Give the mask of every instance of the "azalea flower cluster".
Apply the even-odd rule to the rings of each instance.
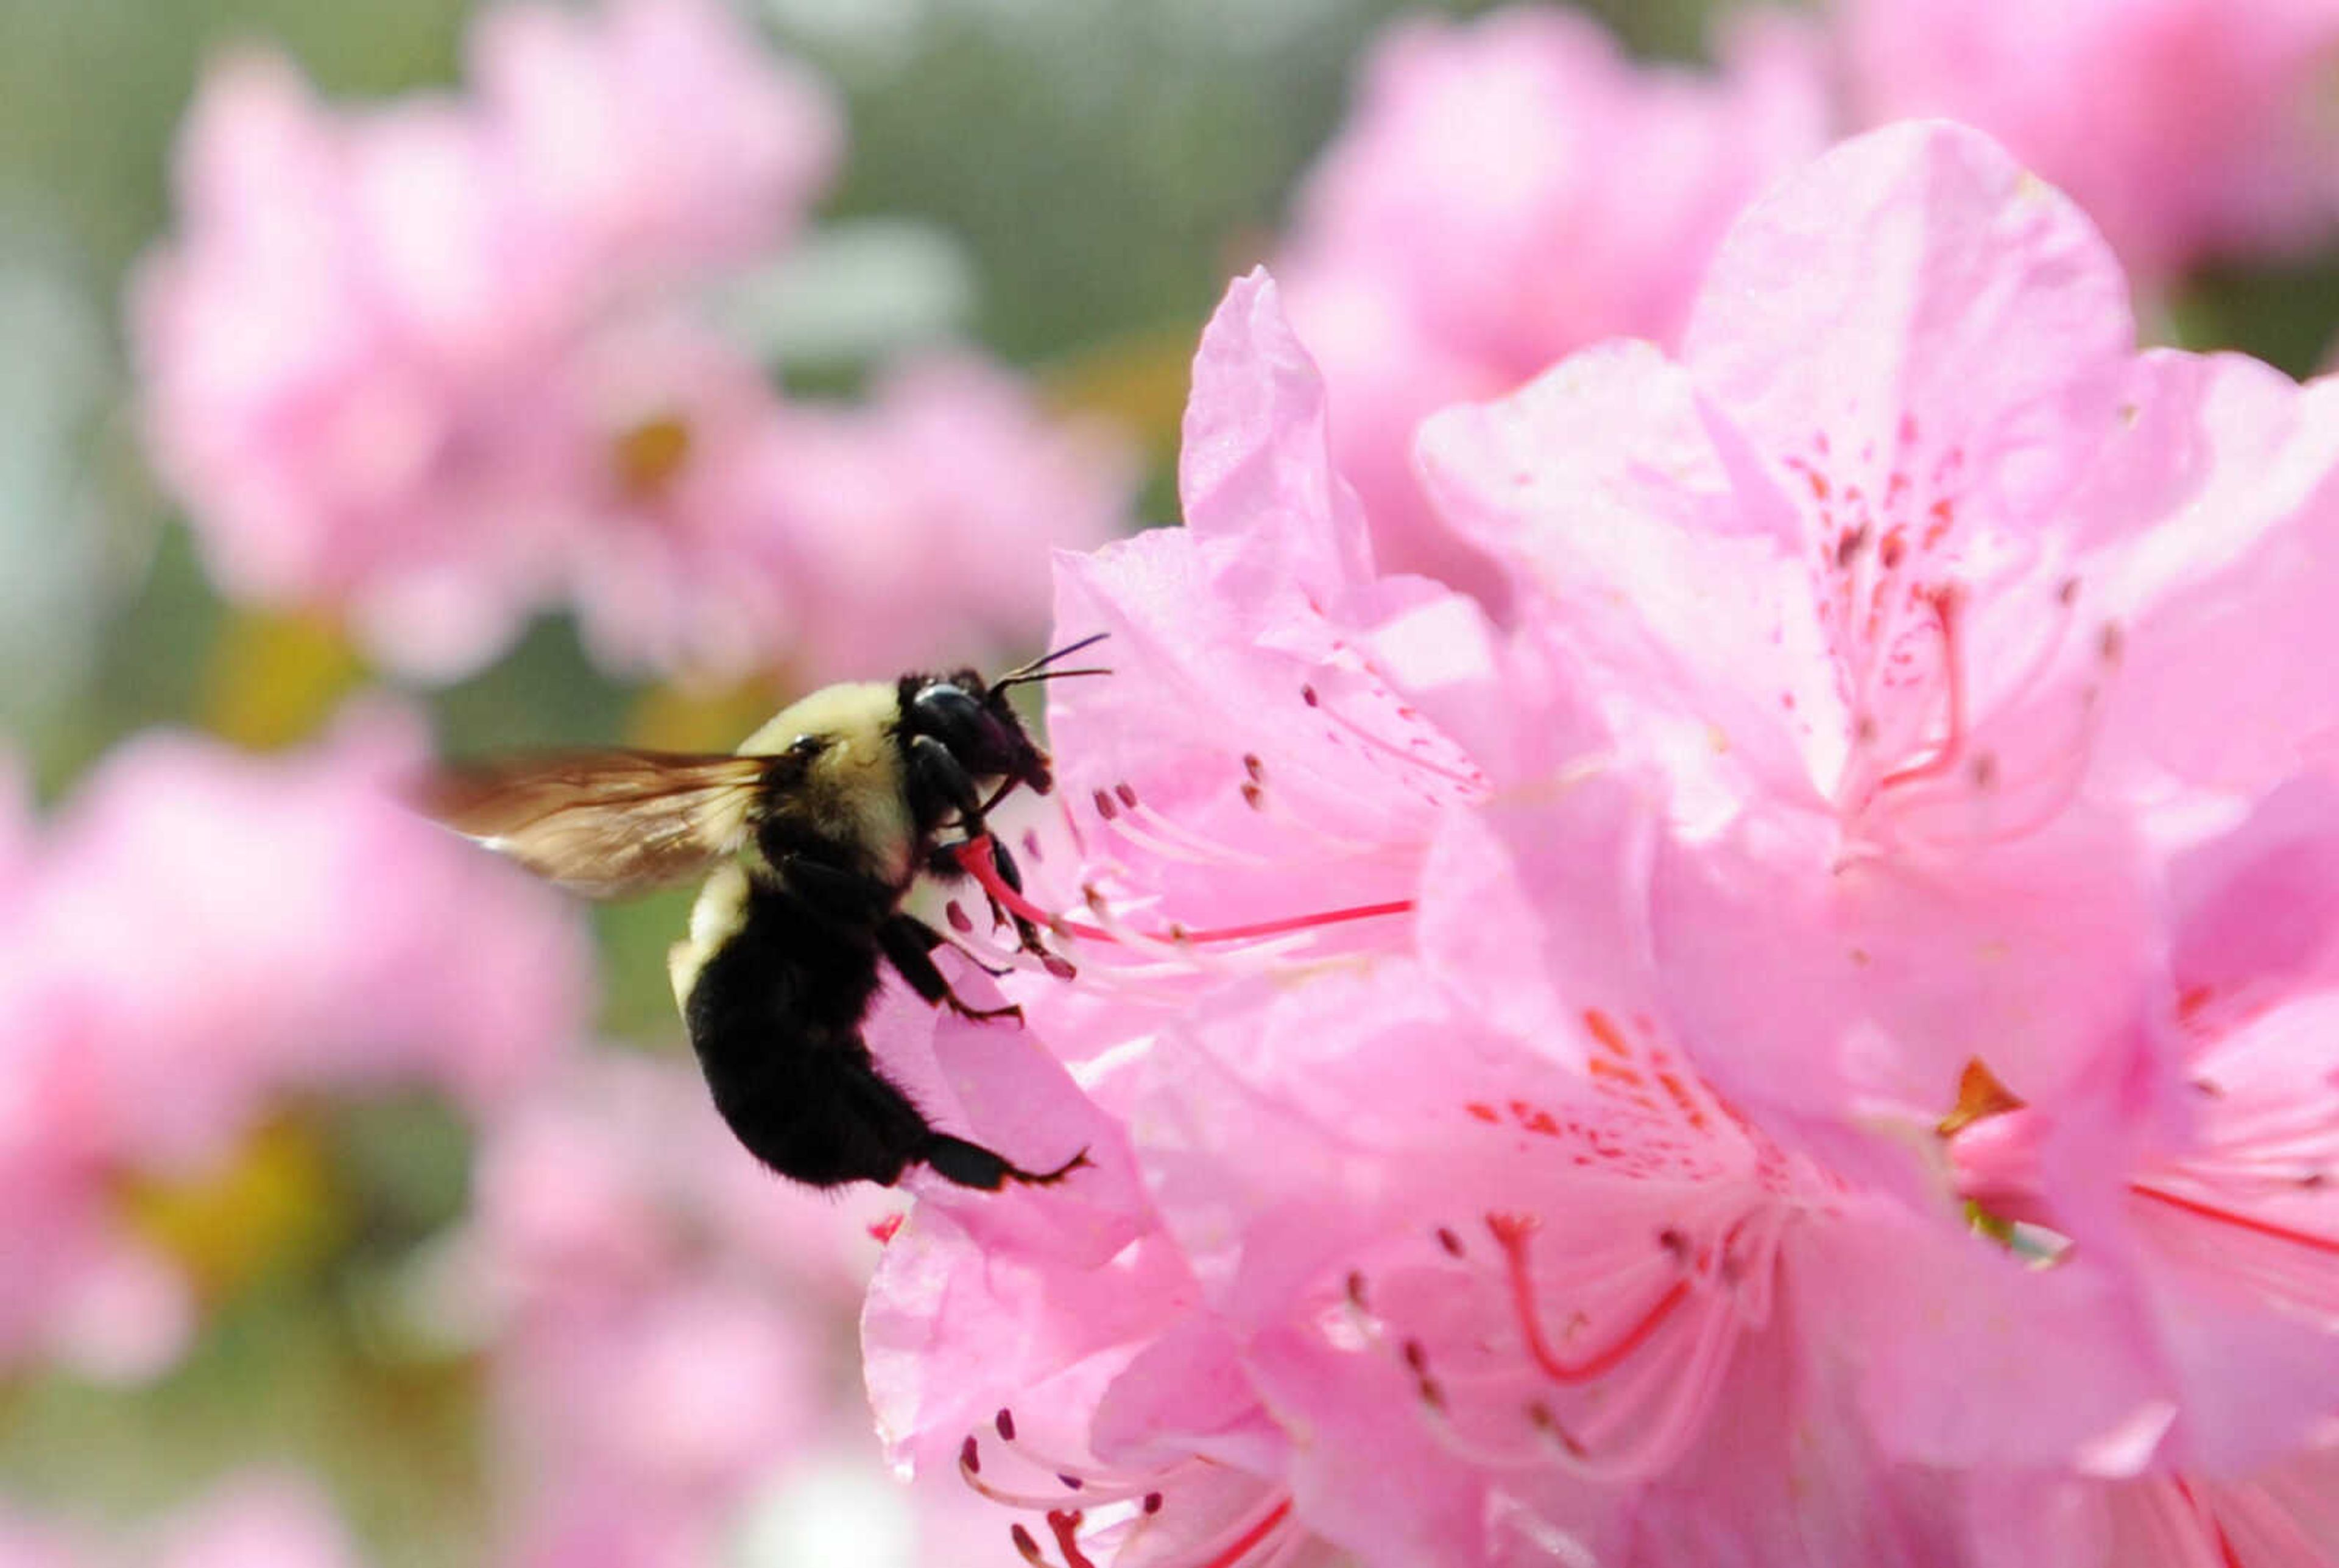
[[[2235,356],[2138,350],[2122,271],[2079,208],[1974,131],[1920,123],[1849,142],[1758,200],[1728,232],[1673,350],[1620,340],[1559,360],[1509,394],[1436,412],[1413,451],[1426,502],[1500,574],[1503,606],[1385,567],[1333,436],[1339,408],[1264,272],[1234,285],[1201,341],[1180,466],[1186,526],[1059,561],[1058,638],[1110,633],[1111,676],[1051,688],[1061,809],[1018,833],[1024,892],[966,855],[988,892],[1051,932],[1048,969],[986,934],[979,893],[952,920],[1026,1024],[970,1024],[890,995],[872,1039],[937,1119],[1041,1169],[1085,1149],[1090,1164],[1060,1186],[988,1196],[929,1186],[888,1247],[863,1321],[870,1391],[896,1455],[991,1497],[1024,1560],[1054,1564],[1514,1563],[2294,1564],[2339,1553],[2339,698],[2323,653],[2339,569],[2339,393]]]
[[[481,12],[469,38],[471,91],[349,112],[321,106],[288,61],[262,52],[226,59],[203,82],[179,148],[180,234],[146,261],[133,291],[131,324],[156,465],[185,506],[214,578],[231,599],[340,616],[372,657],[410,676],[447,679],[488,665],[541,608],[572,608],[589,652],[612,671],[735,677],[785,667],[806,681],[1021,645],[1046,611],[1036,558],[1050,543],[1094,544],[1121,529],[1134,474],[1103,430],[1048,417],[1014,376],[962,350],[889,366],[864,406],[785,399],[743,347],[712,325],[700,298],[709,279],[779,253],[833,173],[843,144],[839,111],[819,81],[758,44],[719,0],[614,0],[596,15],[525,0]]]
[[[1466,24],[1420,18],[1393,27],[1361,71],[1352,115],[1306,181],[1275,263],[1292,316],[1333,390],[1332,437],[1340,468],[1366,500],[1383,566],[1439,576],[1500,606],[1507,576],[1422,496],[1408,459],[1415,426],[1437,407],[1505,394],[1566,353],[1616,335],[1678,347],[1717,242],[1743,202],[1841,135],[1910,116],[1947,116],[1985,130],[2088,212],[2151,302],[2206,262],[2296,255],[2339,234],[2339,121],[2329,113],[2328,84],[2339,69],[2339,7],[2323,0],[2072,0],[2044,11],[2025,0],[1838,0],[1804,15],[1750,6],[1721,9],[1712,70],[1638,64],[1589,16],[1559,5],[1517,5]]]

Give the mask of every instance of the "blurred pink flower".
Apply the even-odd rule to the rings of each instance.
[[[1384,568],[1447,576],[1475,590],[1499,587],[1484,562],[1424,504],[1409,462],[1414,425],[1438,406],[1505,393],[1577,348],[1613,336],[1675,341],[1713,249],[1738,210],[1767,182],[1822,146],[1828,122],[1818,41],[1781,15],[1752,14],[1734,24],[1718,75],[1633,64],[1598,23],[1567,9],[1520,7],[1466,24],[1416,19],[1391,30],[1367,64],[1350,120],[1311,173],[1277,268],[1295,324],[1324,367],[1337,467],[1362,495]]]
[[[701,268],[745,262],[785,240],[829,181],[842,151],[841,116],[828,85],[809,70],[761,46],[722,0],[606,0],[597,17],[531,0],[485,10],[470,41],[470,64],[487,124],[529,224],[542,227],[549,254],[576,271],[556,284],[568,297],[656,282]]]
[[[791,666],[807,683],[1010,652],[1032,641],[1047,620],[1047,563],[1052,548],[1090,549],[1125,530],[1140,470],[1134,453],[1107,423],[1053,417],[1020,379],[969,352],[927,354],[895,366],[877,379],[864,405],[792,408],[785,425],[785,472],[774,486],[794,508],[786,541],[804,583],[797,620],[784,629]]]
[[[1113,676],[1051,690],[1061,809],[1019,838],[1031,901],[1076,972],[1011,976],[1031,1032],[963,1024],[889,994],[872,1044],[941,1122],[1036,1162],[1085,1147],[1093,1165],[1060,1187],[979,1197],[928,1187],[882,1264],[864,1325],[872,1395],[894,1451],[1006,1504],[1028,1560],[1235,1567],[1347,1553],[1363,1562],[2198,1563],[2250,1541],[2288,1562],[2339,1549],[2314,1488],[2332,1452],[2339,1254],[2320,1201],[2339,1116],[2323,994],[2339,943],[2339,813],[2325,801],[2334,708],[2316,658],[2339,496],[2339,432],[2324,396],[2240,360],[2133,354],[2120,279],[2075,211],[1971,132],[1926,125],[1865,137],[1794,177],[1740,221],[1674,364],[1644,345],[1593,349],[1505,401],[1437,415],[1424,435],[1432,496],[1510,575],[1512,626],[1436,582],[1380,575],[1327,433],[1327,395],[1263,276],[1233,286],[1198,354],[1180,478],[1189,524],[1059,563],[1058,637],[1108,630]],[[959,919],[975,957],[1017,956]]]
[[[783,240],[834,163],[839,132],[824,94],[705,0],[618,0],[597,20],[536,5],[489,10],[475,36],[476,100],[417,100],[360,113],[325,110],[283,62],[247,56],[213,74],[191,113],[181,154],[182,236],[143,268],[132,304],[156,460],[184,499],[215,577],[232,598],[339,611],[374,656],[410,675],[448,678],[487,663],[542,608],[572,607],[588,651],[611,670],[732,678],[784,668],[797,679],[976,656],[1032,641],[1041,614],[1038,555],[1053,544],[1091,546],[1124,526],[1135,467],[1102,433],[1052,419],[1008,373],[966,357],[912,365],[881,380],[872,406],[789,405],[743,353],[688,317],[675,287],[709,266],[745,261]]]
[[[191,1323],[183,1283],[129,1234],[115,1208],[117,1185],[133,1173],[170,1180],[213,1169],[269,1110],[293,1096],[420,1084],[444,1090],[477,1114],[511,1097],[545,1068],[583,1025],[592,984],[582,930],[554,896],[405,811],[393,793],[424,753],[413,726],[385,715],[350,723],[328,745],[287,760],[252,760],[192,735],[147,735],[107,760],[0,888],[0,1050],[8,1090],[0,1097],[0,1244],[13,1285],[0,1310],[0,1358],[54,1352],[95,1371],[134,1376],[168,1362]]]
[[[1092,547],[1121,530],[1138,475],[1131,455],[1106,427],[1051,419],[1013,376],[967,355],[915,360],[881,378],[866,405],[775,404],[738,383],[710,340],[669,329],[610,335],[588,370],[607,381],[607,425],[676,444],[676,467],[652,485],[610,494],[591,549],[577,550],[568,566],[570,590],[589,647],[611,669],[687,670],[735,676],[781,666],[804,685],[961,659],[984,662],[1028,643],[1046,619],[1045,563],[1051,547]]]
[[[1030,641],[1041,615],[1036,554],[1056,543],[1091,546],[1124,525],[1134,466],[1100,433],[1052,421],[1009,375],[969,358],[909,366],[881,381],[873,407],[794,407],[781,402],[760,368],[682,313],[673,287],[709,266],[747,261],[783,239],[833,164],[838,133],[824,94],[703,0],[620,0],[597,20],[533,5],[487,12],[476,37],[477,100],[415,100],[363,113],[327,111],[281,60],[247,55],[212,75],[192,111],[181,153],[182,236],[141,272],[132,311],[157,462],[184,498],[215,577],[232,598],[339,610],[375,656],[409,674],[447,678],[486,663],[541,608],[573,606],[588,648],[610,668],[732,677],[785,666],[800,676],[969,657]]]
[[[496,1442],[508,1562],[634,1568],[707,1563],[751,1529],[759,1499],[784,1496],[797,1522],[824,1497],[849,1512],[829,1527],[851,1531],[855,1487],[901,1519],[887,1537],[923,1543],[939,1563],[975,1500],[953,1484],[911,1490],[886,1475],[854,1378],[855,1311],[880,1244],[899,1222],[899,1195],[864,1188],[840,1199],[777,1183],[726,1135],[688,1065],[611,1052],[591,1057],[491,1126],[479,1155],[477,1203],[452,1283],[449,1306],[484,1325],[493,1368]],[[877,1541],[862,1542],[860,1561],[907,1562]]]
[[[210,568],[230,596],[273,604],[341,603],[361,619],[429,616],[428,641],[452,668],[477,662],[499,643],[534,588],[526,575],[550,527],[529,476],[550,471],[558,445],[539,416],[527,372],[567,330],[561,301],[528,284],[529,252],[474,128],[453,103],[425,101],[358,123],[330,118],[286,61],[250,54],[226,61],[204,80],[182,135],[177,178],[184,230],[172,248],[147,260],[135,281],[130,319],[155,459],[168,484],[187,498]]]
[[[1919,114],[1951,117],[1982,128],[2085,207],[2141,281],[2154,286],[2204,261],[2297,251],[2339,231],[2339,126],[2329,111],[2330,83],[2339,67],[2339,7],[2327,0],[2069,0],[2046,9],[2017,0],[1839,0],[1836,7],[1853,112],[1867,123]]]
[[[818,86],[758,47],[720,6],[705,0],[617,0],[598,21],[533,5],[489,12],[478,43],[485,102],[420,98],[360,113],[327,111],[281,58],[247,54],[206,78],[183,129],[178,173],[183,233],[141,269],[131,314],[155,459],[186,501],[214,574],[232,597],[342,608],[377,656],[417,674],[461,674],[499,651],[529,613],[558,596],[568,559],[605,546],[611,520],[644,532],[661,526],[659,501],[693,453],[686,411],[735,424],[763,412],[770,398],[755,368],[701,347],[678,385],[674,354],[636,369],[622,335],[651,293],[784,237],[834,163],[840,133]]]
[[[343,1525],[319,1487],[307,1477],[291,1474],[252,1473],[230,1478],[194,1504],[173,1514],[158,1528],[150,1560],[158,1568],[355,1568],[360,1559]]]
[[[299,1473],[257,1468],[230,1475],[199,1496],[154,1521],[129,1529],[111,1521],[104,1530],[84,1524],[34,1520],[0,1507],[0,1568],[355,1568],[361,1560],[332,1506],[314,1482]]]

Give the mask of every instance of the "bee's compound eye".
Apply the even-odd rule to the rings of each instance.
[[[934,681],[919,689],[911,701],[919,730],[935,735],[953,751],[963,754],[981,745],[995,724],[978,701],[962,687],[949,682]]]

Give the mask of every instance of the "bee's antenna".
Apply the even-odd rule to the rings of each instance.
[[[1051,679],[1111,674],[1110,670],[1103,668],[1085,668],[1052,671],[1046,667],[1060,659],[1083,650],[1107,638],[1110,632],[1100,632],[1048,653],[991,683],[994,693],[1020,684],[1031,684]]]

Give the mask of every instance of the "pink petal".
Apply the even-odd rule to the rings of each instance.
[[[1849,1223],[1806,1228],[1789,1246],[1792,1265],[1813,1287],[1802,1301],[1809,1336],[1850,1359],[1860,1410],[1886,1451],[1902,1458],[1950,1466],[2058,1466],[2094,1448],[2113,1474],[2139,1469],[2178,1410],[2163,1390],[2147,1323],[2110,1276],[2089,1268],[2031,1268],[1989,1241],[1878,1203],[1856,1209]]]
[[[1448,409],[1426,422],[1419,444],[1426,487],[1446,518],[1506,566],[1518,590],[1544,606],[1539,631],[1606,675],[1599,689],[1605,717],[1623,740],[1666,757],[1684,796],[1677,808],[1694,823],[1728,811],[1749,785],[1807,800],[1831,781],[1849,720],[1824,657],[1791,508],[1724,421],[1702,402],[1689,377],[1643,345],[1617,344],[1581,353],[1498,404]]]
[[[1774,462],[1792,455],[1828,473],[1832,488],[1886,498],[1903,430],[1935,453],[1961,456],[1968,502],[2002,528],[2035,528],[2050,520],[2091,449],[2081,434],[2106,429],[2134,332],[2121,272],[2080,212],[1978,133],[1934,123],[1889,128],[1846,143],[1750,208],[1719,252],[1686,338],[1683,358],[1696,381]]]
[[[1368,537],[1355,497],[1334,469],[1328,448],[1322,378],[1286,321],[1275,284],[1262,269],[1232,282],[1205,332],[1194,363],[1193,386],[1180,438],[1179,489],[1189,530],[1199,541],[1227,540],[1229,545],[1205,552],[1224,591],[1238,600],[1261,600],[1279,592],[1308,593],[1325,602],[1373,577]]]
[[[2076,563],[2082,599],[2117,625],[2118,662],[2099,747],[2119,777],[2162,769],[2196,785],[2259,787],[2280,774],[2330,754],[2339,724],[2328,681],[2320,680],[2339,545],[2339,381],[2297,387],[2275,370],[2234,355],[2202,358],[2159,353],[2142,360],[2124,407],[2134,429],[2107,454],[2103,475],[2074,499],[2092,551]]]

